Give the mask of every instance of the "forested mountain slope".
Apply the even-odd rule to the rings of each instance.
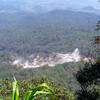
[[[7,61],[11,60],[10,59],[10,56],[15,55],[19,55],[26,56],[29,54],[35,53],[39,53],[46,52],[44,53],[55,52],[72,52],[75,48],[79,48],[83,54],[84,53],[88,52],[86,50],[88,43],[94,35],[95,33],[94,29],[95,29],[96,22],[99,18],[99,16],[94,14],[78,12],[69,11],[65,10],[56,10],[47,13],[39,14],[26,13],[22,12],[16,13],[0,13],[0,60]]]
[[[14,75],[17,79],[18,80],[27,79],[25,80],[32,78],[39,79],[43,78],[47,78],[51,81],[55,82],[55,83],[60,85],[65,88],[66,88],[71,91],[74,90],[78,89],[79,86],[78,85],[77,81],[75,79],[75,75],[79,69],[80,65],[82,68],[84,65],[84,63],[80,62],[82,63],[68,63],[60,64],[54,67],[49,67],[45,65],[45,66],[41,68],[42,67],[34,69],[31,68],[27,69],[23,69],[20,65],[19,67],[10,65],[11,64],[0,63],[0,78],[2,78],[2,79],[6,77],[9,77],[11,80],[13,77]]]
[[[92,38],[95,34],[99,34],[99,32],[95,32],[95,25],[99,18],[99,16],[94,14],[78,12],[74,12],[65,10],[56,10],[47,13],[39,14],[27,13],[23,12],[15,13],[16,12],[10,13],[0,13],[0,78],[7,76],[11,77],[14,76],[18,79],[26,79],[32,77],[38,78],[43,77],[47,77],[51,80],[55,81],[59,83],[64,87],[69,88],[69,90],[75,90],[78,86],[73,75],[74,74],[78,71],[78,67],[80,67],[79,63],[70,63],[66,64],[58,65],[55,67],[51,68],[47,66],[42,67],[44,68],[30,69],[24,69],[21,67],[12,66],[8,63],[4,63],[12,60],[12,57],[18,57],[16,56],[26,57],[30,55],[31,54],[38,54],[42,55],[44,53],[46,54],[54,52],[57,53],[63,53],[72,52],[75,48],[79,48],[80,51],[82,55],[87,55],[89,42],[91,42]]]

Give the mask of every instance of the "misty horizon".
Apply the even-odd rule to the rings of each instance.
[[[48,11],[58,9],[66,9],[70,10],[81,9],[85,7],[91,7],[91,8],[93,7],[95,9],[100,9],[100,2],[99,4],[98,0],[83,0],[85,1],[81,0],[70,0],[72,1],[68,0],[41,0],[43,1],[39,0],[33,0],[35,1],[31,0],[0,0],[0,10],[15,10],[30,11],[34,11],[32,12],[37,11],[37,12],[44,11]]]

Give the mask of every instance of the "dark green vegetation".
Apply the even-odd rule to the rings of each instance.
[[[32,78],[33,79],[28,79],[27,81],[25,80],[21,81],[20,79],[17,83],[17,81],[12,82],[14,83],[12,84],[10,80],[7,78],[3,80],[0,80],[0,97],[1,97],[5,100],[11,100],[11,96],[12,96],[12,100],[19,100],[19,98],[23,100],[63,100],[61,99],[66,100],[73,100],[75,98],[74,94],[69,92],[64,88],[57,87],[54,83],[49,81],[49,80],[43,78],[40,80],[36,80]],[[49,86],[46,84],[47,83],[49,84]],[[12,85],[13,86],[13,90],[12,87]],[[46,82],[46,83],[42,83],[45,82]],[[39,85],[40,84],[42,85]]]
[[[43,78],[41,77],[46,77],[51,81],[52,81],[57,85],[52,87],[59,89],[57,91],[60,91],[62,94],[67,95],[65,94],[69,92],[68,91],[75,91],[79,86],[77,82],[74,77],[77,72],[79,69],[79,67],[84,67],[84,65],[82,62],[78,63],[70,63],[54,66],[56,67],[51,68],[47,66],[42,67],[44,68],[30,69],[24,69],[21,67],[12,66],[11,64],[7,63],[7,62],[11,61],[11,56],[16,56],[16,55],[24,57],[33,53],[38,53],[43,54],[41,53],[60,52],[70,52],[74,50],[75,48],[79,48],[82,54],[87,55],[88,55],[88,50],[89,42],[91,42],[92,38],[95,34],[99,34],[99,32],[95,32],[94,28],[98,19],[99,19],[98,15],[87,13],[76,12],[68,11],[57,10],[44,14],[36,15],[29,13],[11,13],[13,14],[6,13],[0,14],[0,78],[3,78],[7,76],[10,77],[10,81],[14,75],[20,82],[21,79],[23,83],[18,82],[20,85],[27,86],[27,87],[28,89],[38,85],[38,83],[34,84],[31,83],[33,82],[28,80],[32,77],[34,77],[34,82],[38,82],[38,80],[40,80],[39,84],[45,82]],[[11,82],[7,80],[8,88],[5,84],[4,86],[3,80],[1,80],[1,87],[0,91],[4,93],[4,91],[8,91],[10,94],[7,94],[10,97],[11,93]],[[65,88],[69,89],[67,91]],[[55,88],[54,91],[56,91],[57,90]],[[2,96],[5,97],[6,95],[5,93],[5,95]],[[48,83],[47,80],[46,83]]]
[[[21,79],[26,79],[26,80],[31,78],[32,77],[36,79],[41,79],[42,77],[47,78],[52,81],[56,83],[57,84],[61,85],[61,86],[66,88],[71,91],[74,90],[76,90],[78,87],[77,81],[75,79],[74,74],[76,74],[76,71],[77,73],[79,67],[83,65],[80,63],[76,64],[78,63],[70,63],[66,64],[58,65],[54,67],[53,68],[49,67],[46,66],[42,68],[32,69],[24,69],[21,67],[12,66],[9,64],[3,64],[3,62],[0,66],[0,78],[3,78],[7,76],[11,79],[12,79],[14,75],[17,79],[23,80]]]
[[[41,100],[48,99],[49,100],[50,97],[50,100],[57,100],[57,98],[54,92],[46,83],[41,83],[43,84],[39,85],[32,90],[30,91],[26,91],[26,95],[23,96],[23,100],[35,100],[38,96],[42,96],[40,95],[43,94],[45,95],[45,97],[41,97],[43,99]],[[12,100],[19,100],[20,96],[19,98],[19,90],[18,83],[15,78],[13,84],[12,96]],[[44,90],[40,88],[46,88]],[[40,89],[41,89],[41,90],[40,91]],[[23,94],[24,94],[24,93],[23,92]]]
[[[81,70],[77,72],[76,77],[76,78],[79,83],[81,88],[77,91],[78,97],[77,99],[80,100],[100,100],[100,62],[96,62],[95,64],[89,63],[87,63],[85,64],[83,69],[79,69]]]
[[[95,34],[95,31],[94,31],[96,23],[99,17],[97,15],[88,13],[76,12],[69,11],[65,10],[57,10],[43,14],[35,15],[31,13],[0,13],[0,60],[3,61],[9,61],[11,56],[16,54],[22,56],[20,55],[25,56],[32,53],[39,53],[46,52],[44,53],[55,52],[70,52],[74,50],[75,48],[79,48],[83,54],[87,54],[88,49],[87,51],[88,44],[94,34]],[[98,33],[96,33],[96,34],[100,34]]]
[[[75,93],[79,96],[77,96],[77,100],[100,100],[100,41],[99,43],[100,39],[100,36],[96,36],[95,38],[94,36],[94,44],[92,44],[93,50],[92,48],[92,53],[91,57],[95,58],[95,63],[91,62],[87,63],[85,63],[83,68],[79,68],[81,69],[77,72],[76,76],[76,79],[80,85],[80,89],[77,89],[79,90]]]

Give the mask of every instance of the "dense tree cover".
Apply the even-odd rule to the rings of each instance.
[[[96,62],[95,64],[89,63],[87,63],[84,65],[85,67],[79,71],[76,75],[76,78],[79,83],[80,83],[81,89],[77,91],[78,96],[78,100],[99,100],[100,98],[100,62]]]
[[[85,63],[83,68],[82,68],[77,72],[76,77],[76,78],[80,85],[80,88],[77,92],[77,96],[78,94],[77,99],[80,100],[99,100],[100,98],[100,45],[99,40],[100,42],[100,38],[99,36],[95,36],[94,39],[94,41],[92,45],[92,52],[90,49],[91,53],[91,57],[96,60],[93,62],[90,61],[89,63]]]
[[[72,49],[79,48],[83,54],[87,55],[89,42],[94,35],[94,31],[95,33],[96,34],[100,34],[97,32],[95,32],[93,28],[95,26],[95,22],[98,20],[98,16],[94,14],[84,13],[80,12],[64,11],[56,10],[58,11],[55,11],[44,14],[39,15],[23,14],[16,13],[12,14],[7,13],[5,14],[1,14],[0,19],[0,78],[4,78],[6,76],[10,77],[10,82],[8,79],[4,80],[1,80],[0,91],[1,97],[5,97],[9,95],[10,98],[11,92],[11,79],[14,75],[19,81],[19,85],[21,90],[20,96],[22,96],[23,92],[27,89],[31,89],[37,85],[42,83],[43,81],[44,83],[44,79],[41,79],[41,77],[48,77],[49,80],[55,82],[53,83],[46,80],[46,84],[47,83],[54,89],[56,93],[59,93],[64,95],[64,97],[60,97],[62,98],[66,98],[64,100],[68,97],[69,99],[69,95],[70,93],[64,88],[66,88],[70,91],[76,90],[79,86],[74,76],[79,69],[79,67],[84,67],[84,63],[70,63],[66,64],[58,65],[52,68],[47,66],[42,67],[44,68],[30,69],[23,69],[23,68],[19,66],[20,67],[13,66],[7,62],[11,61],[11,56],[15,56],[19,55],[24,57],[30,54],[35,53],[41,53],[45,52],[46,54],[52,52],[70,52],[74,50]],[[33,82],[29,77],[34,77]],[[56,86],[53,84],[57,82]],[[8,99],[9,98],[5,98],[5,100]]]
[[[14,75],[17,79],[17,80],[28,79],[31,77],[34,77],[36,79],[40,79],[42,77],[47,77],[49,80],[54,82],[57,83],[63,87],[67,88],[70,91],[75,91],[78,87],[77,81],[75,79],[74,75],[78,70],[80,66],[83,66],[83,63],[67,63],[55,66],[56,67],[50,67],[46,66],[42,68],[30,69],[24,69],[21,67],[12,66],[11,64],[4,63],[0,63],[0,78],[3,78],[7,76],[11,78],[13,78]]]
[[[25,97],[26,93],[26,91],[30,91],[38,85],[43,83],[46,82],[54,91],[57,97],[57,100],[74,100],[75,96],[74,93],[70,92],[65,88],[58,87],[54,82],[52,82],[45,78],[41,78],[40,80],[37,80],[33,78],[25,80],[19,80],[18,83],[20,94],[20,98],[21,98]],[[0,97],[4,99],[5,100],[11,100],[12,90],[12,85],[11,80],[8,79],[10,78],[6,78],[1,80],[0,81]],[[40,98],[35,99],[38,100],[40,100]]]
[[[95,24],[99,17],[97,15],[89,13],[75,12],[63,10],[57,10],[55,11],[54,11],[42,14],[36,15],[28,13],[8,13],[0,14],[0,60],[3,61],[9,61],[12,55],[16,56],[17,55],[25,56],[29,54],[35,53],[39,53],[46,52],[44,53],[57,52],[70,52],[74,50],[75,48],[79,48],[83,54],[86,54],[88,52],[87,47],[88,47],[88,43],[91,39],[95,32],[94,29]],[[95,34],[99,34],[98,32]]]

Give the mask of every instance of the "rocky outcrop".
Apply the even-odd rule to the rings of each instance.
[[[77,48],[73,51],[75,52],[69,53],[51,53],[47,55],[41,56],[37,54],[33,54],[28,57],[27,60],[26,60],[19,58],[13,61],[13,64],[19,66],[23,66],[25,68],[34,68],[46,66],[46,65],[50,67],[53,67],[58,64],[61,64],[69,62],[78,62],[84,60],[88,60],[88,58],[84,57],[84,58],[81,56],[78,48]]]

